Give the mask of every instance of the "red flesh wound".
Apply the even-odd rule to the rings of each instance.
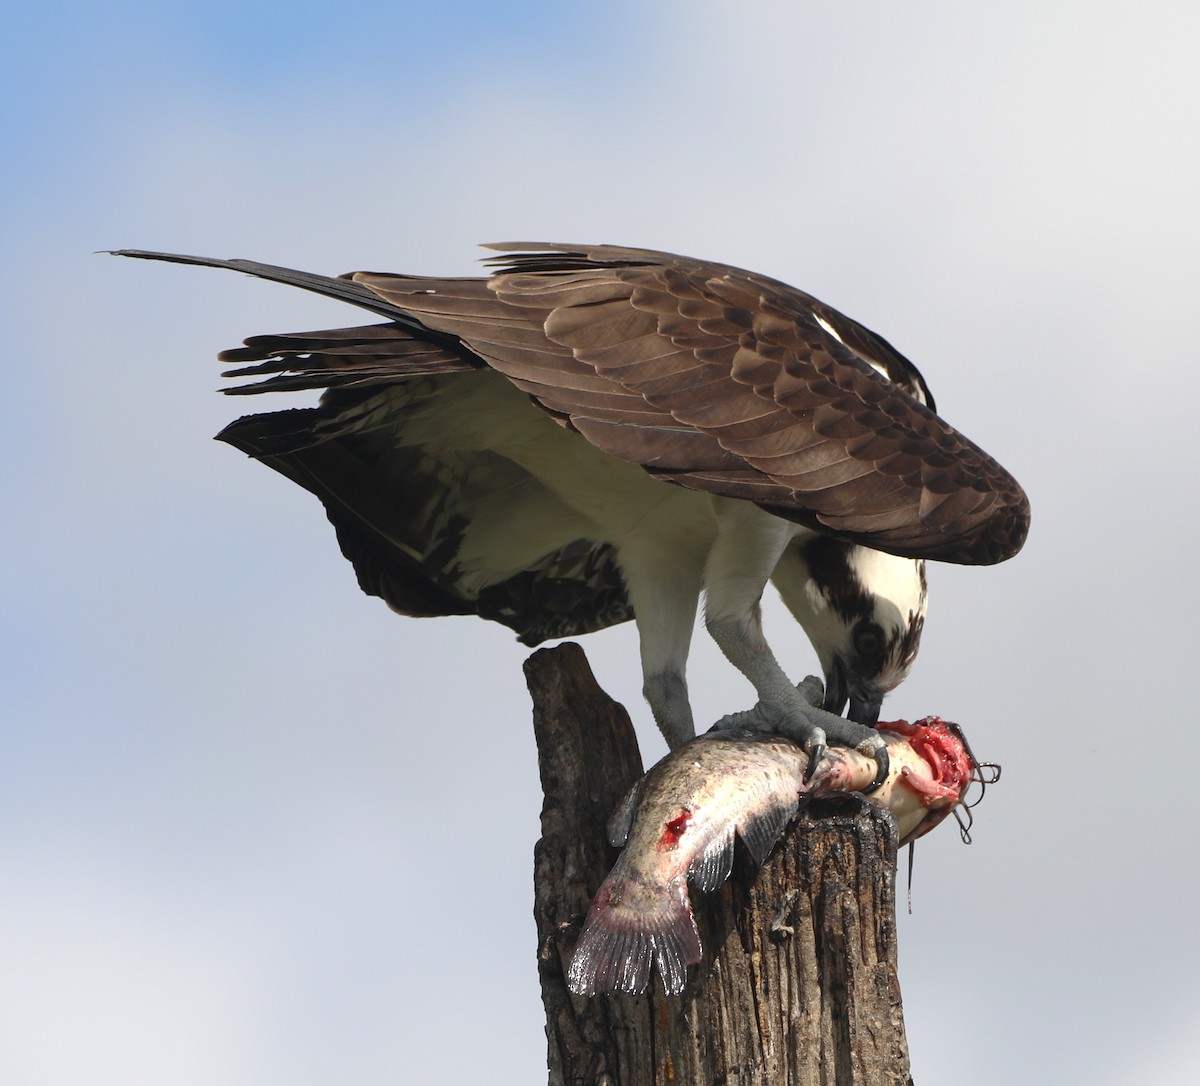
[[[692,813],[687,807],[681,807],[678,815],[665,823],[665,829],[656,846],[657,851],[669,851],[677,849],[680,841],[692,817]]]
[[[930,767],[933,780],[923,780],[907,769],[902,771],[903,779],[920,797],[923,803],[930,805],[940,798],[956,802],[962,797],[970,780],[973,766],[964,744],[954,732],[940,717],[929,716],[913,724],[903,721],[880,723],[878,729],[902,735]]]

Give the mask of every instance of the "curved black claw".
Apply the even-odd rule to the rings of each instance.
[[[881,787],[888,778],[890,771],[890,761],[886,744],[880,736],[878,744],[868,751],[862,752],[874,757],[877,764],[877,772],[871,783],[862,789],[863,794],[870,795]],[[860,744],[860,749],[867,744]]]
[[[827,739],[825,731],[819,727],[814,727],[808,739],[803,745],[809,759],[804,775],[804,783],[811,782],[820,763],[824,759],[827,748]]]
[[[890,763],[886,744],[882,736],[875,728],[841,717],[822,712],[822,722],[829,741],[854,749],[859,753],[874,759],[877,767],[874,779],[861,791],[868,795],[878,790],[889,779]]]

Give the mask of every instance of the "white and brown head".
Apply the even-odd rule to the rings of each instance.
[[[845,715],[861,724],[876,725],[884,696],[908,676],[918,651],[928,601],[924,561],[893,555],[822,536],[812,536],[792,543],[772,578],[786,605],[807,633],[816,651],[825,675],[825,709]]]

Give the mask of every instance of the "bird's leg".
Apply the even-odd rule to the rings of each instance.
[[[778,663],[762,634],[760,604],[763,590],[795,530],[792,525],[746,502],[714,502],[719,530],[709,553],[705,575],[707,629],[728,659],[749,679],[759,696],[759,706],[738,718],[763,730],[775,724],[786,724],[791,716],[804,720],[803,707],[809,707]],[[805,737],[823,745],[824,737],[816,734],[820,729],[806,729]]]
[[[800,743],[810,755],[809,775],[815,770],[830,740],[875,756],[880,768],[875,785],[887,776],[886,748],[877,731],[818,708],[805,697],[804,683],[798,690],[777,662],[762,633],[760,603],[766,583],[797,528],[783,520],[765,513],[749,503],[733,502],[718,504],[718,534],[709,554],[706,576],[706,627],[727,658],[752,682],[760,700],[753,709],[727,717],[721,725],[748,727],[785,735]]]
[[[666,554],[660,551],[632,556],[626,551],[622,571],[639,634],[643,680],[643,692],[656,722],[670,749],[674,750],[695,737],[695,730],[685,673],[703,577],[703,554],[673,548]]]

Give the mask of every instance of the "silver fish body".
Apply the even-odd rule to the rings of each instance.
[[[615,991],[637,994],[649,986],[652,963],[656,965],[669,996],[684,991],[687,966],[701,961],[702,946],[688,895],[688,883],[704,892],[718,888],[732,871],[735,835],[741,838],[757,865],[763,863],[788,824],[798,815],[802,798],[861,790],[873,781],[876,761],[855,751],[830,747],[812,781],[804,782],[809,757],[797,744],[779,736],[747,731],[717,731],[700,736],[663,759],[627,794],[608,824],[610,843],[625,848],[596,894],[568,968],[568,988],[579,996]],[[894,811],[903,842],[919,836],[948,813],[966,790],[973,767],[964,745],[935,717],[916,724],[881,725],[892,763],[887,779],[871,797]],[[907,728],[907,735],[883,729]]]

